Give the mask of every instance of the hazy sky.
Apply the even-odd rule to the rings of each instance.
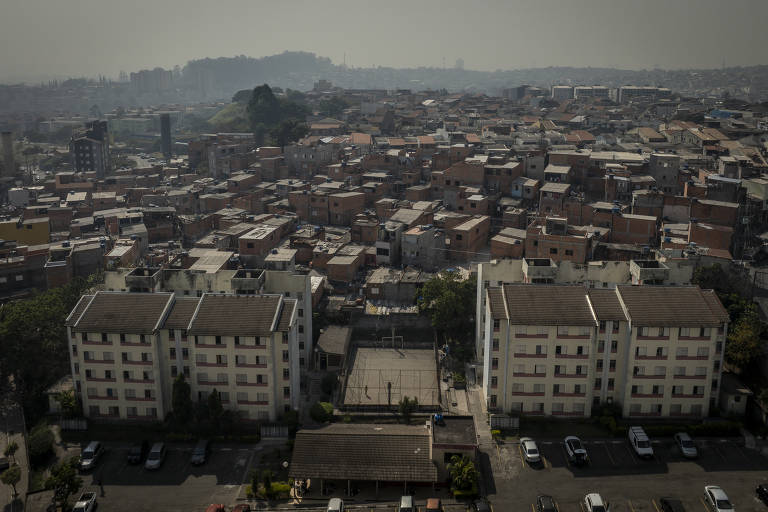
[[[0,82],[56,75],[66,76],[97,75],[117,76],[118,72],[160,66],[169,68],[195,58],[243,55],[258,57],[293,50],[311,51],[341,64],[346,51],[348,64],[358,67],[373,65],[407,67],[453,65],[457,58],[463,58],[467,69],[489,70],[568,65],[637,69],[657,67],[668,68],[714,67],[737,65],[766,64],[768,44],[768,0],[557,0],[457,1],[387,0],[383,1],[199,0],[0,0]]]

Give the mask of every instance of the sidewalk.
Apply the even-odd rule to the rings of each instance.
[[[14,503],[12,488],[4,484],[0,484],[0,501],[4,506],[4,512],[15,512],[24,510],[24,502],[29,484],[29,465],[24,434],[24,420],[21,408],[15,404],[9,404],[0,408],[0,450],[0,456],[10,442],[14,442],[19,446],[12,460],[21,467],[21,479],[16,486],[18,497]]]

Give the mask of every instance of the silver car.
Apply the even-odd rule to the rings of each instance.
[[[145,469],[150,470],[155,470],[160,468],[164,461],[166,454],[166,449],[164,443],[158,442],[153,445],[146,459],[145,464]]]
[[[541,461],[541,456],[535,441],[533,439],[526,437],[520,438],[520,444],[522,453],[526,461],[530,463],[537,463]]]
[[[675,441],[681,452],[684,457],[689,458],[696,458],[698,454],[697,448],[691,437],[685,432],[679,432],[674,435]]]

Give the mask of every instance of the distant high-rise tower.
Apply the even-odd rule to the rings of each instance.
[[[3,131],[1,135],[3,155],[3,163],[4,165],[3,176],[14,176],[15,172],[15,168],[12,133],[11,131]]]
[[[169,112],[160,114],[161,132],[161,148],[165,159],[170,160],[172,153],[171,130],[171,121]]]

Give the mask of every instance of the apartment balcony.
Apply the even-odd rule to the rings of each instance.
[[[116,382],[116,378],[104,378],[92,377],[86,376],[85,380],[91,382]]]
[[[711,341],[711,338],[708,336],[678,336],[678,340],[683,341]]]
[[[587,374],[585,373],[576,373],[572,374],[562,373],[556,373],[555,372],[554,377],[559,378],[568,378],[583,379],[587,378]]]
[[[631,393],[631,397],[636,398],[654,398],[658,399],[663,398],[663,394],[661,393]]]
[[[542,359],[547,357],[547,354],[537,354],[519,353],[515,353],[512,355],[516,358],[537,358]]]
[[[675,359],[678,360],[708,360],[710,356],[676,356]]]
[[[589,354],[555,354],[555,358],[558,359],[580,359],[584,360],[589,359]]]
[[[269,366],[265,363],[236,363],[235,366],[241,368],[266,368]]]
[[[201,367],[228,367],[227,363],[206,362],[195,362],[196,366]]]
[[[516,377],[531,377],[542,378],[546,377],[546,373],[533,373],[517,372],[513,372],[513,376]]]
[[[659,375],[651,375],[635,374],[631,377],[634,379],[665,379],[666,375],[665,374]]]
[[[510,393],[513,396],[545,396],[545,392],[526,392],[514,391]]]
[[[667,355],[659,356],[653,355],[655,356],[641,355],[635,355],[634,358],[636,360],[667,360],[668,356]]]
[[[266,344],[255,345],[245,344],[237,344],[236,346],[235,344],[235,349],[251,349],[262,350],[266,350],[267,346]],[[199,346],[201,345],[197,345],[195,346]]]
[[[124,383],[141,384],[154,384],[156,380],[152,379],[140,379],[124,378],[123,381]]]
[[[242,386],[261,387],[267,387],[268,383],[247,382],[236,382],[236,386]]]
[[[571,412],[559,411],[552,411],[551,415],[556,416],[584,416],[585,412],[577,412],[569,411]]]
[[[198,385],[209,386],[224,386],[228,385],[228,380],[221,381],[217,381],[199,380],[199,379],[196,381]]]
[[[90,394],[86,397],[90,400],[105,400],[114,401],[118,400],[118,396],[114,395],[115,396],[99,395],[90,395]]]
[[[701,380],[706,379],[707,375],[674,375],[673,378],[676,379],[688,379]]]
[[[674,398],[695,399],[700,399],[704,398],[704,394],[672,394],[673,399]]]
[[[122,364],[125,365],[134,365],[145,366],[149,366],[153,365],[153,361],[133,360],[122,359]]]
[[[126,401],[130,401],[149,402],[156,401],[156,397],[146,397],[135,396],[131,397],[125,397]]]
[[[242,400],[237,400],[237,404],[242,405],[269,405],[269,401],[262,401]]]
[[[111,346],[114,344],[110,341],[105,342],[100,340],[81,340],[80,344],[88,346]]]
[[[114,364],[115,360],[113,359],[104,360],[94,359],[86,359],[82,361],[85,364]]]
[[[132,347],[151,347],[152,345],[151,343],[144,341],[146,342],[135,342],[121,341],[119,346]]]
[[[558,393],[553,393],[553,397],[584,397],[587,395],[584,392],[578,393],[556,392]]]

